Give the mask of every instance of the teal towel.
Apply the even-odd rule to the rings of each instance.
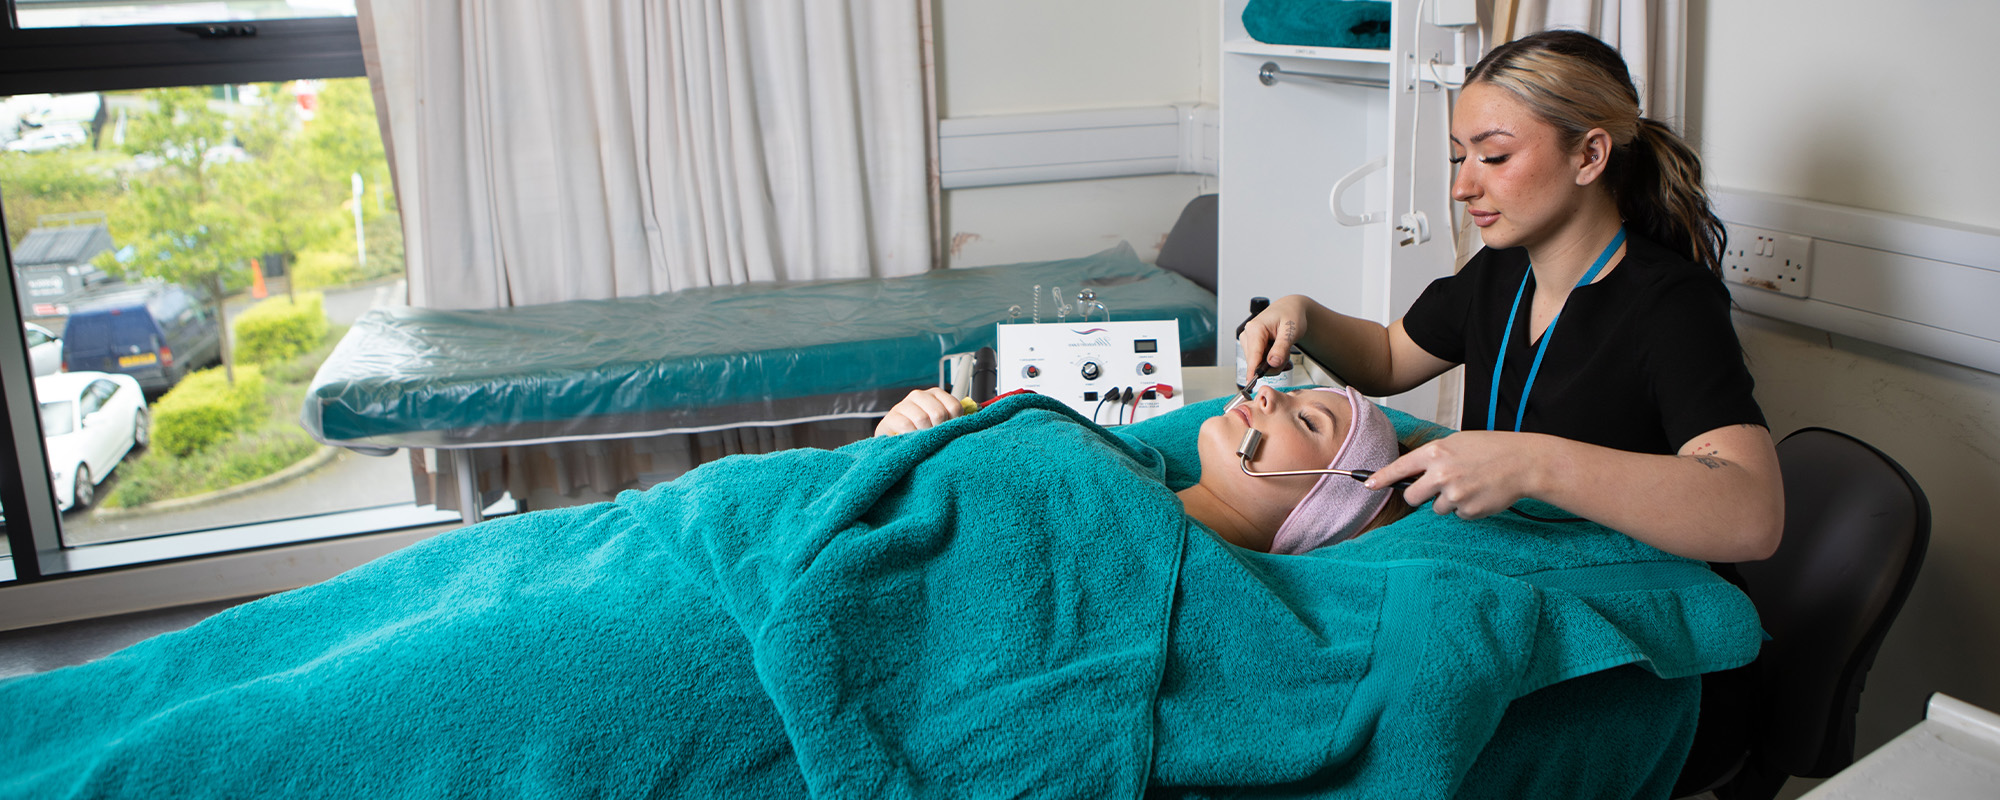
[[[1339,796],[1666,797],[1692,739],[1701,673],[1739,666],[1754,658],[1762,637],[1750,600],[1699,562],[1676,557],[1593,523],[1550,524],[1505,514],[1474,522],[1434,514],[1427,504],[1399,522],[1305,556],[1270,556],[1201,540],[1191,541],[1176,609],[1175,640],[1163,689],[1154,782],[1177,787],[1285,787],[1308,795],[1331,790]],[[1225,398],[1119,430],[1170,455],[1169,480],[1190,483],[1200,478],[1190,439],[1201,419],[1218,412]],[[1386,408],[1403,442],[1419,443],[1450,434],[1450,430]],[[1555,507],[1524,500],[1523,507],[1543,517],[1567,515]],[[1269,741],[1284,737],[1319,745],[1270,749]],[[1569,756],[1553,769],[1538,769],[1539,759],[1558,752]],[[1590,713],[1588,728],[1565,712]]]
[[[1391,3],[1377,0],[1250,0],[1241,17],[1247,33],[1255,40],[1270,44],[1371,49],[1387,49],[1390,45]]]
[[[834,451],[804,449],[722,459],[644,493],[626,492],[611,503],[499,519],[422,542],[321,584],[239,606],[182,632],[157,637],[87,665],[0,682],[0,798],[73,797],[717,797],[985,795],[1135,796],[1142,791],[1180,549],[1194,531],[1160,478],[1158,455],[1111,436],[1046,398],[1024,398],[928,432],[865,441]]]
[[[1387,797],[1450,796],[1467,776],[1512,700],[1550,682],[1626,664],[1667,675],[1746,662],[1758,642],[1746,601],[1611,532],[1523,527],[1493,535],[1528,548],[1526,557],[1475,541],[1487,527],[1401,523],[1308,557],[1267,556],[1231,547],[1185,516],[1167,485],[1197,469],[1145,444],[1144,434],[1191,431],[1208,406],[1112,435],[1045,397],[1022,396],[929,431],[823,450],[731,457],[616,502],[501,519],[438,537],[314,586],[239,606],[182,632],[153,638],[94,663],[0,683],[0,797],[306,797],[1113,796],[1258,790]]]

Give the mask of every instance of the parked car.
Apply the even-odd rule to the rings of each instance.
[[[59,510],[89,507],[95,500],[96,488],[130,451],[145,449],[150,442],[150,411],[138,382],[128,375],[93,372],[68,372],[36,378],[35,384],[45,445]]]
[[[184,287],[171,284],[157,284],[108,292],[72,304],[63,339],[63,368],[72,371],[94,371],[132,375],[147,392],[162,393],[176,384],[187,372],[221,362],[221,327],[206,305]]]
[[[89,141],[89,135],[81,126],[71,125],[53,125],[27,131],[17,140],[6,143],[5,149],[14,152],[43,152],[82,145]]]
[[[39,377],[56,373],[62,370],[62,340],[46,328],[33,323],[24,323],[24,333],[28,347],[33,377]]]

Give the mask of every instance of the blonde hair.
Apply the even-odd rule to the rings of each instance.
[[[1724,231],[1703,187],[1698,154],[1667,125],[1641,116],[1638,96],[1621,54],[1601,41],[1579,31],[1560,30],[1535,33],[1494,48],[1467,74],[1466,83],[1484,82],[1510,92],[1558,131],[1563,149],[1575,149],[1591,129],[1604,129],[1614,145],[1604,177],[1629,230],[1670,248],[1719,275]]]

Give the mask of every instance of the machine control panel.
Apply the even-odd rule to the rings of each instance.
[[[997,326],[999,392],[1027,389],[1053,397],[1100,424],[1111,426],[1153,417],[1184,406],[1177,321],[1169,320],[1033,324],[1001,324]]]

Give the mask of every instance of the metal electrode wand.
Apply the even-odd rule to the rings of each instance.
[[[1267,362],[1260,362],[1251,372],[1245,385],[1239,386],[1238,396],[1232,399],[1223,409],[1224,414],[1244,403],[1254,400],[1254,393],[1259,380],[1269,371],[1270,367]]]
[[[1303,470],[1269,471],[1265,472],[1253,471],[1248,467],[1248,462],[1261,443],[1262,434],[1254,428],[1247,430],[1237,450],[1240,468],[1244,474],[1255,477],[1299,476],[1306,475],[1324,475],[1329,474],[1347,476],[1359,482],[1364,482],[1375,474],[1375,470],[1308,469]],[[1395,488],[1409,489],[1414,479],[1406,479],[1391,485]]]

